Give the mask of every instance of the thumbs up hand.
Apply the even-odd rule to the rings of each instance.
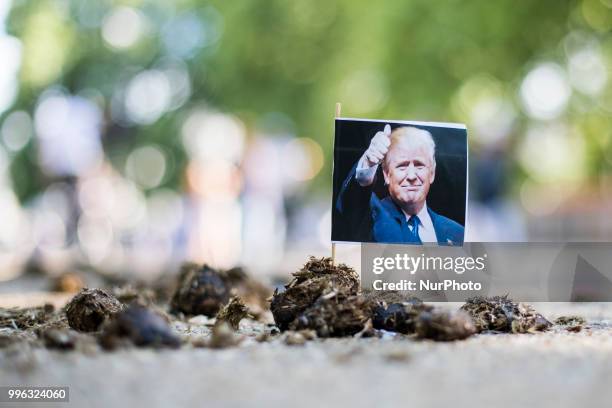
[[[383,131],[378,131],[372,139],[368,148],[364,154],[368,167],[372,167],[380,164],[383,160],[389,149],[390,143],[391,128],[389,124],[386,124]]]

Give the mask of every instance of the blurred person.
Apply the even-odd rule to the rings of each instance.
[[[436,242],[442,245],[462,245],[464,238],[464,227],[452,220],[439,214],[428,208],[426,200],[431,186],[435,179],[436,166],[435,155],[435,143],[429,131],[412,127],[400,127],[391,132],[391,127],[387,124],[383,130],[376,133],[367,149],[355,165],[342,185],[335,207],[350,222],[360,222],[361,241],[422,244],[424,242]],[[389,195],[381,199],[373,190],[377,170],[381,163],[385,184]]]

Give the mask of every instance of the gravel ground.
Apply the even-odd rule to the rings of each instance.
[[[253,336],[265,328],[261,324],[242,320],[241,331],[247,338],[240,346],[221,350],[185,347],[178,351],[170,350],[129,349],[112,352],[96,351],[90,354],[11,347],[0,352],[0,385],[65,385],[70,387],[70,404],[58,403],[50,406],[72,406],[113,407],[132,406],[163,407],[223,406],[310,407],[342,405],[355,407],[406,406],[486,406],[498,407],[531,406],[546,407],[609,406],[612,393],[612,304],[573,304],[547,303],[534,306],[551,320],[561,315],[578,314],[588,319],[588,325],[576,334],[559,327],[543,334],[499,335],[483,334],[455,343],[436,343],[387,334],[380,339],[332,339],[311,341],[302,346],[287,346],[280,338],[264,343],[257,343]],[[176,330],[189,337],[207,336],[209,331],[206,320],[195,318],[190,324],[176,323]]]

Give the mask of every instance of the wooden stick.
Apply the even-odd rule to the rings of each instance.
[[[336,249],[336,245],[333,241],[331,245],[331,250],[332,266],[336,265],[335,264]],[[337,102],[335,106],[335,119],[339,118],[341,115],[341,103]]]

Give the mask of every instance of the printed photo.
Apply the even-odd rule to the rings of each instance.
[[[337,118],[335,124],[333,187],[332,242],[363,242],[453,245],[462,245],[464,241],[468,183],[467,168],[467,128],[461,124],[400,121],[389,121]]]

